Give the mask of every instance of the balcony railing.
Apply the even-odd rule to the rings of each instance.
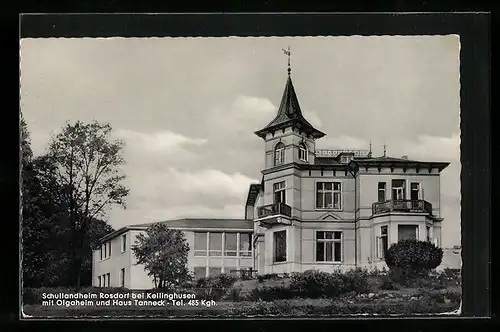
[[[372,204],[372,215],[383,213],[390,212],[424,212],[432,215],[432,204],[424,200],[388,200],[383,202],[377,202]]]
[[[257,214],[259,218],[263,218],[269,216],[275,216],[280,215],[284,216],[291,217],[291,207],[283,203],[274,203],[276,204],[272,204],[260,207]]]

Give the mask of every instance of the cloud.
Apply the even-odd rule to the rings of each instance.
[[[118,224],[116,228],[132,224],[136,224],[166,220],[185,218],[237,218],[235,219],[243,218],[244,214],[243,204],[226,205],[220,208],[215,208],[202,205],[195,205],[175,206],[166,208],[162,208],[155,205],[149,205],[148,203],[144,203],[138,209],[128,209],[126,210],[116,209],[112,211],[112,218],[117,221]]]
[[[266,114],[271,114],[276,111],[276,107],[269,99],[249,96],[238,96],[233,102],[231,108],[232,113],[236,115],[249,116],[251,117],[256,116],[266,116]]]
[[[117,130],[116,136],[124,140],[129,147],[148,150],[154,152],[171,152],[182,148],[185,146],[201,146],[207,144],[207,139],[201,139],[191,138],[169,131],[164,131],[153,133],[146,133],[125,129]]]

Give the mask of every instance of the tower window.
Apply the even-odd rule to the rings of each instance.
[[[275,165],[280,165],[284,163],[285,159],[285,145],[281,142],[276,145],[274,158]]]
[[[307,161],[308,157],[307,148],[304,143],[301,143],[299,146],[299,159],[303,161]]]

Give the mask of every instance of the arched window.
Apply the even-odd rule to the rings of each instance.
[[[285,159],[285,145],[281,142],[280,142],[276,145],[275,150],[274,158],[275,164],[275,165],[279,165],[284,163]]]
[[[299,146],[299,160],[306,161],[308,160],[308,154],[306,145],[303,143],[302,142]]]

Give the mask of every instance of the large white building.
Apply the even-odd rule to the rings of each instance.
[[[313,269],[332,271],[336,268],[369,267],[385,267],[384,250],[401,239],[412,238],[429,241],[441,246],[440,173],[450,164],[446,162],[424,162],[412,160],[405,156],[397,158],[385,156],[374,157],[370,150],[317,150],[314,144],[326,135],[312,126],[303,116],[289,70],[284,93],[276,116],[266,127],[254,133],[263,140],[263,154],[266,160],[261,183],[250,185],[246,205],[245,219],[185,219],[164,221],[169,227],[184,230],[190,247],[188,266],[198,278],[220,273],[233,273],[251,268],[257,274],[297,272]],[[147,275],[142,266],[137,265],[130,248],[138,233],[144,231],[149,223],[121,228],[102,239],[102,247],[93,253],[93,279],[96,286],[123,286],[135,289],[153,287],[153,281]]]

